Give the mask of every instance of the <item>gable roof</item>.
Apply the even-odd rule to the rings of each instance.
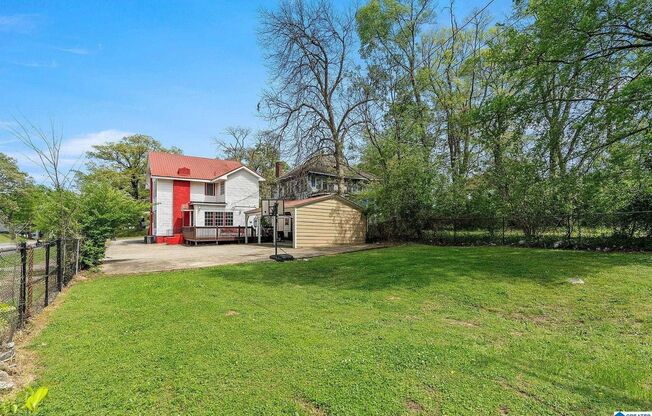
[[[335,159],[333,155],[319,153],[310,157],[300,165],[293,168],[280,176],[279,179],[285,179],[298,176],[311,172],[334,176],[337,175]],[[347,162],[343,168],[344,177],[350,179],[359,179],[370,180],[374,179],[374,175],[351,167]]]
[[[224,160],[175,154],[162,152],[150,152],[148,155],[149,172],[151,176],[185,179],[193,179],[210,181],[231,173],[237,170],[244,169],[260,178],[258,174],[237,161],[231,160]]]
[[[364,211],[364,208],[350,200],[343,197],[337,194],[328,194],[319,196],[296,200],[284,200],[284,208],[295,208],[304,206],[323,201],[332,199],[336,199],[350,206],[355,209],[360,211]],[[262,208],[257,208],[244,212],[247,214],[251,214],[260,212]]]

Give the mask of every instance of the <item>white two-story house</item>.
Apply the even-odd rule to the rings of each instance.
[[[226,227],[249,226],[253,224],[245,224],[244,212],[259,207],[259,182],[265,180],[261,176],[237,161],[213,159],[158,152],[151,152],[148,156],[147,183],[150,187],[151,203],[149,235],[155,236],[155,242],[182,243],[184,227]],[[198,230],[208,234],[212,230]]]

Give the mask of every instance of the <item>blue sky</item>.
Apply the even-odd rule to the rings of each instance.
[[[177,145],[188,155],[215,156],[216,151],[211,138],[222,135],[225,127],[238,125],[264,129],[266,123],[256,116],[256,106],[267,80],[266,68],[256,38],[258,11],[264,7],[275,7],[273,0],[223,1],[208,0],[186,1],[31,1],[3,0],[0,4],[0,151],[18,159],[21,167],[38,178],[38,169],[26,158],[27,150],[4,129],[16,118],[47,126],[52,121],[62,130],[64,139],[64,158],[70,163],[80,157],[91,145],[117,139],[129,133],[149,134],[168,146]],[[509,0],[494,0],[488,10],[499,19],[510,11]],[[461,15],[484,6],[488,0],[469,0],[456,6]]]

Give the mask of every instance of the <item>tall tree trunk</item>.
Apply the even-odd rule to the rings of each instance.
[[[136,200],[139,200],[139,195],[140,197],[139,190],[139,180],[137,176],[136,175],[132,175],[130,182],[131,182],[131,193],[132,197]]]
[[[345,160],[343,150],[343,144],[339,140],[335,140],[335,164],[337,179],[337,195],[343,195],[345,187],[344,168]]]

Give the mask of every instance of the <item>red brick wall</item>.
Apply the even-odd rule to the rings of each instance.
[[[173,233],[177,234],[182,232],[183,220],[183,213],[181,209],[184,204],[188,204],[190,200],[190,182],[188,181],[174,180],[173,185]]]

